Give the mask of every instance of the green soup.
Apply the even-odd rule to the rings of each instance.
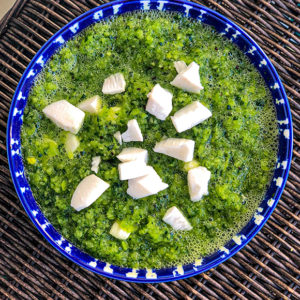
[[[22,133],[22,150],[27,176],[35,198],[47,218],[62,235],[77,246],[98,259],[122,266],[143,268],[148,267],[158,268],[191,262],[220,248],[250,220],[263,197],[270,182],[276,159],[278,140],[274,109],[271,97],[259,74],[240,50],[209,27],[177,14],[159,13],[136,13],[122,16],[94,25],[66,44],[50,61],[39,76],[30,94],[25,112]],[[149,150],[149,165],[153,166],[164,182],[169,183],[169,188],[146,198],[134,200],[126,193],[128,182],[119,180],[117,155],[126,147],[139,147]],[[74,105],[97,94],[102,98],[102,108],[97,115],[86,114],[83,126],[77,135],[81,143],[71,159],[67,154],[64,145],[67,134],[44,116],[42,110],[46,105],[64,98]],[[169,117],[163,122],[146,112],[147,95],[157,82],[173,94],[173,110],[171,115],[193,101],[199,101],[212,111],[212,118],[182,133],[177,133]],[[191,202],[187,182],[187,170],[190,166],[174,158],[153,152],[154,144],[166,137],[175,137],[195,140],[194,160],[212,172],[208,195],[198,202]],[[92,173],[91,166],[92,156],[101,156],[101,164],[97,176],[109,183],[111,187],[89,207],[79,212],[75,211],[70,205],[72,194],[81,180]],[[172,62],[182,60],[188,64],[193,61],[199,64],[201,82],[204,88],[199,94],[188,93],[169,84],[177,74]],[[179,207],[194,228],[189,232],[175,232],[162,219],[167,209],[172,206]],[[129,142],[120,146],[113,136],[116,131],[124,132],[127,128],[127,122],[132,119],[138,120],[145,142]],[[126,81],[126,92],[114,95],[103,95],[101,91],[104,79],[117,72],[123,73]],[[116,219],[131,235],[126,241],[119,241],[108,233]]]

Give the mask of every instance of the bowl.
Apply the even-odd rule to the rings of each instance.
[[[163,282],[182,279],[204,272],[222,263],[244,247],[258,232],[270,216],[276,206],[283,191],[287,179],[292,157],[292,143],[293,139],[291,115],[288,101],[284,89],[277,73],[270,61],[258,45],[253,41],[251,37],[235,24],[215,11],[191,2],[175,0],[169,1],[148,1],[118,1],[105,4],[89,11],[70,22],[49,39],[32,60],[23,75],[17,87],[10,109],[7,127],[7,151],[10,170],[14,185],[21,202],[30,219],[45,238],[52,246],[69,259],[79,265],[91,271],[110,278],[136,282]],[[215,30],[238,46],[260,73],[271,93],[276,110],[277,117],[279,140],[278,157],[273,177],[264,199],[248,224],[221,249],[210,255],[197,260],[190,264],[161,269],[137,269],[115,266],[92,257],[78,248],[63,237],[49,222],[40,209],[34,198],[27,180],[24,174],[24,167],[21,154],[21,142],[20,135],[24,110],[30,90],[35,78],[51,57],[64,43],[89,26],[108,17],[136,10],[153,10],[178,12],[215,28]]]

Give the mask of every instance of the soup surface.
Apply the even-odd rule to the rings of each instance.
[[[265,194],[275,165],[277,149],[277,128],[272,100],[259,74],[240,50],[209,27],[177,14],[147,12],[125,15],[99,23],[89,28],[65,45],[48,63],[38,78],[30,94],[25,112],[22,133],[22,152],[28,179],[35,198],[47,218],[64,237],[91,255],[103,261],[122,266],[143,268],[148,267],[158,268],[191,262],[220,248],[249,221]],[[127,181],[120,181],[117,168],[119,161],[116,157],[124,147],[139,147],[149,150],[149,165],[153,166],[164,182],[169,183],[169,188],[155,195],[134,201],[127,193]],[[71,159],[67,154],[64,145],[67,133],[59,128],[42,114],[42,108],[55,101],[65,99],[74,105],[97,94],[101,96],[102,108],[97,115],[86,114],[83,126],[77,135],[81,144]],[[173,93],[173,109],[171,115],[193,101],[199,101],[212,111],[212,117],[184,133],[177,133],[169,117],[163,122],[146,112],[147,95],[156,83]],[[194,165],[205,166],[212,173],[209,185],[209,195],[198,202],[191,202],[187,182],[187,170],[191,165],[165,155],[153,152],[154,144],[165,137],[177,137],[195,140]],[[81,180],[91,174],[91,162],[93,156],[101,156],[101,162],[97,175],[110,184],[110,188],[89,207],[79,212],[75,211],[70,205],[72,194]],[[201,82],[204,88],[199,94],[188,93],[169,84],[177,74],[172,62],[182,60],[188,64],[193,61],[199,64]],[[190,232],[175,232],[162,219],[167,209],[172,206],[180,208],[193,227]],[[138,120],[145,142],[129,142],[120,146],[113,136],[118,131],[124,132],[127,128],[127,122],[132,119]],[[104,79],[118,71],[124,75],[126,82],[126,92],[114,95],[105,95],[101,92]],[[108,233],[116,219],[132,235],[126,240],[118,240]]]

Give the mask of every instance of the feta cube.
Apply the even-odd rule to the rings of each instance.
[[[131,196],[132,198],[137,199],[143,198],[152,195],[156,194],[161,191],[167,188],[168,188],[168,184],[164,183],[156,172],[153,168],[153,167],[148,166],[148,174],[139,178],[131,179],[128,181],[128,185],[127,194]]]
[[[94,114],[99,112],[101,105],[100,101],[100,97],[97,95],[88,99],[83,101],[84,102],[79,103],[77,107],[82,110],[82,111],[87,112]]]
[[[74,192],[71,200],[71,205],[75,210],[79,211],[89,206],[94,202],[108,189],[109,186],[110,185],[95,175],[89,175],[82,180],[77,187]]]
[[[172,110],[172,94],[167,90],[163,88],[158,84],[156,84],[148,95],[148,101],[146,107],[146,111],[153,115],[157,118],[161,120],[165,120]]]
[[[141,160],[147,163],[148,159],[148,151],[144,149],[140,148],[130,147],[128,148],[124,148],[121,152],[117,157],[121,162],[126,162],[136,160]]]
[[[73,158],[73,154],[76,150],[79,147],[80,143],[77,137],[74,135],[70,133],[67,133],[67,135],[65,143],[65,147],[67,154],[70,157],[68,158]]]
[[[160,141],[161,142],[156,143],[155,147],[153,150],[156,152],[164,154],[186,162],[192,161],[193,157],[195,142],[192,140],[177,138],[168,138],[168,139]]]
[[[119,130],[118,133],[117,131],[114,135],[114,138],[117,140],[120,145],[122,145],[122,136]]]
[[[101,160],[100,156],[96,156],[92,158],[91,171],[96,172],[94,173],[98,173],[99,167]]]
[[[118,166],[119,176],[120,180],[126,180],[135,178],[140,177],[146,175],[148,171],[147,166],[142,160],[133,160],[135,161],[124,162],[119,164]]]
[[[123,142],[139,141],[143,141],[143,137],[137,121],[134,119],[127,122],[127,128],[128,126],[127,131],[126,131],[121,135],[122,137]]]
[[[189,222],[182,213],[176,206],[172,206],[174,207],[169,208],[165,214],[163,218],[163,221],[168,224],[175,230],[177,231],[182,230],[191,230],[192,228],[191,224]]]
[[[74,134],[77,134],[81,127],[84,121],[85,113],[65,100],[61,100],[53,103],[47,106],[42,110],[45,115],[60,128],[64,130],[69,131]]]
[[[208,184],[211,176],[211,172],[204,167],[201,166],[196,168],[189,170],[188,175],[188,183],[190,196],[192,201],[195,202],[201,200],[204,195],[208,195]]]
[[[190,104],[184,107],[175,113],[171,118],[173,124],[176,129],[176,131],[180,133],[189,129],[190,129],[195,126],[212,116],[212,113],[203,105],[198,101],[195,101]]]
[[[102,90],[103,94],[112,94],[110,95],[121,93],[125,91],[126,82],[122,73],[118,73],[114,74],[105,79],[104,82]]]
[[[121,227],[118,222],[115,222],[112,226],[109,233],[116,238],[121,240],[125,240],[130,236],[130,232],[128,232],[121,228]]]
[[[195,93],[199,93],[203,88],[200,82],[199,67],[199,65],[194,62],[192,62],[187,68],[178,73],[174,80],[170,84],[174,86],[189,92]]]
[[[175,70],[176,68],[177,73],[179,73],[187,69],[187,66],[185,62],[183,61],[175,61],[174,64]]]

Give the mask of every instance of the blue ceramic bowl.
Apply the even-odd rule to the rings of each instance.
[[[11,104],[7,128],[7,145],[8,159],[12,178],[19,197],[28,215],[34,224],[50,244],[69,259],[86,269],[111,278],[137,282],[161,282],[182,279],[208,270],[223,262],[245,246],[258,232],[271,215],[282,193],[287,179],[291,161],[292,147],[292,124],[289,104],[284,89],[277,73],[270,61],[256,43],[241,29],[235,24],[216,12],[207,8],[191,2],[174,0],[170,1],[118,1],[103,5],[87,12],[72,21],[53,36],[40,50],[33,59],[24,73],[17,88]],[[42,70],[46,63],[51,57],[64,43],[89,26],[109,16],[117,15],[136,10],[154,10],[178,12],[195,19],[203,23],[214,27],[217,32],[229,39],[241,49],[261,74],[272,95],[277,114],[279,141],[278,158],[272,181],[264,199],[251,220],[238,234],[218,251],[191,264],[162,269],[134,269],[116,266],[96,259],[85,253],[69,242],[50,224],[41,211],[34,198],[27,180],[24,174],[24,166],[22,161],[20,133],[21,129],[24,109],[26,105],[29,92],[38,73]]]

